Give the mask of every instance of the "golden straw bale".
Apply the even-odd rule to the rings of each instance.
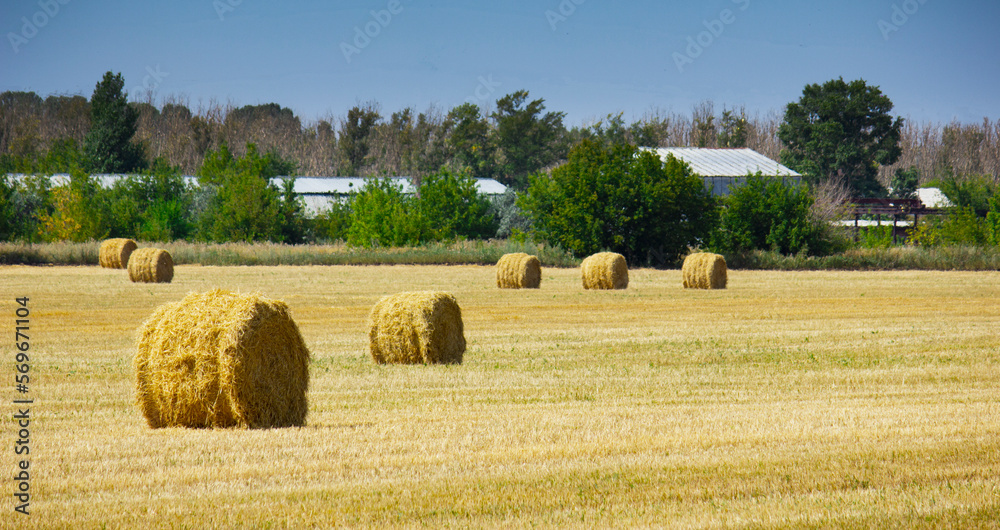
[[[727,266],[723,256],[711,253],[695,253],[687,256],[682,265],[683,288],[709,289],[725,289],[727,284]]]
[[[123,269],[127,268],[130,255],[137,249],[137,244],[134,240],[125,238],[114,238],[105,240],[101,243],[99,253],[99,260],[100,266],[106,268]]]
[[[496,279],[498,288],[518,289],[523,288],[539,288],[541,279],[541,266],[537,257],[523,253],[510,253],[502,256],[496,266]]]
[[[609,252],[602,252],[590,256],[584,259],[581,266],[582,281],[584,289],[626,289],[629,281],[627,264],[625,258],[620,254]]]
[[[128,262],[128,269],[130,280],[134,282],[157,283],[170,283],[173,277],[174,269],[172,257],[166,250],[151,248],[144,248],[133,251]]]
[[[454,296],[448,293],[432,291],[417,291],[400,293],[384,297],[375,304],[369,316],[369,334],[371,355],[378,364],[461,364],[466,345],[460,308]]]
[[[304,425],[307,412],[307,400],[309,351],[284,302],[265,298],[258,293],[243,295],[217,289],[204,293],[190,293],[180,301],[161,305],[139,330],[136,356],[133,361],[136,380],[136,400],[150,427],[156,428],[174,426],[201,428],[266,428]]]

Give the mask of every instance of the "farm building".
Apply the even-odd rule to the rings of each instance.
[[[744,182],[747,175],[759,172],[765,176],[781,177],[797,183],[801,181],[801,175],[785,166],[751,149],[746,148],[734,149],[690,148],[670,147],[672,148],[642,148],[656,153],[661,159],[666,159],[667,155],[671,155],[687,163],[695,173],[703,178],[706,188],[710,190],[714,196],[728,195],[731,188]]]
[[[328,209],[331,202],[344,200],[351,194],[360,191],[364,186],[367,179],[360,177],[295,177],[294,192],[303,199],[306,207],[306,216],[313,216],[322,211]],[[503,194],[507,187],[494,179],[475,179],[478,192],[492,198]],[[125,175],[107,174],[91,175],[105,188],[111,187]],[[387,177],[402,187],[404,194],[413,194],[415,190],[410,177]],[[61,186],[68,185],[70,181],[70,174],[55,174],[48,177],[52,186]],[[197,177],[187,175],[182,177],[187,185],[194,187],[199,186]],[[280,176],[271,179],[272,184],[282,189],[284,180],[291,177]],[[8,178],[16,180],[26,177],[20,174],[8,174]]]

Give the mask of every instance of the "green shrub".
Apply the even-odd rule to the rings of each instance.
[[[859,230],[859,246],[866,248],[872,248],[883,249],[888,248],[893,245],[893,227],[890,225],[876,226],[866,227]]]
[[[625,255],[630,264],[647,263],[657,265],[676,263],[690,245],[697,245],[707,237],[714,222],[716,211],[713,198],[706,190],[700,178],[692,173],[689,166],[671,156],[665,163],[656,155],[627,144],[610,144],[585,138],[571,150],[568,161],[550,173],[532,175],[527,193],[517,203],[531,217],[537,237],[568,250],[579,258],[605,249]]]
[[[430,240],[439,241],[453,240],[457,238],[478,239],[486,239],[492,237],[497,231],[497,221],[488,198],[478,193],[475,179],[446,172],[424,177],[419,188],[417,206],[423,219],[429,220]]]
[[[720,223],[712,238],[712,247],[721,252],[742,252],[756,250],[772,250],[782,254],[797,254],[801,252],[817,255],[830,251],[832,244],[826,224],[816,219],[812,213],[811,208],[815,200],[806,187],[774,177],[765,177],[759,173],[748,176],[744,184],[730,189],[730,194],[723,198]]]
[[[358,194],[352,199],[350,208],[351,212],[350,225],[347,231],[347,242],[351,245],[367,248],[390,246],[416,245],[427,238],[429,228],[414,202],[403,194],[401,187],[388,178],[378,179],[368,179]]]
[[[281,190],[269,181],[272,177],[294,173],[294,165],[271,152],[261,157],[254,144],[248,144],[246,156],[235,158],[224,144],[218,151],[208,153],[199,174],[199,182],[208,189],[195,203],[195,208],[199,211],[197,235],[199,240],[216,242],[237,241],[251,241],[300,242],[304,233],[301,201],[290,191],[295,179],[285,180],[285,190]]]

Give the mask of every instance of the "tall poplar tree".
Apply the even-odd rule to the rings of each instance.
[[[124,81],[120,73],[115,75],[108,71],[97,85],[91,98],[91,128],[85,137],[84,150],[88,169],[95,173],[129,173],[144,169],[146,164],[142,147],[131,140],[135,134],[138,112],[128,104],[127,93],[123,91]]]

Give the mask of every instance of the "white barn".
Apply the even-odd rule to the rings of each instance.
[[[745,182],[747,175],[759,172],[766,177],[780,177],[797,183],[801,181],[801,175],[787,167],[751,149],[670,147],[672,148],[641,148],[655,153],[664,161],[669,154],[687,163],[696,174],[703,178],[706,188],[710,190],[714,196],[728,195],[730,188]]]

